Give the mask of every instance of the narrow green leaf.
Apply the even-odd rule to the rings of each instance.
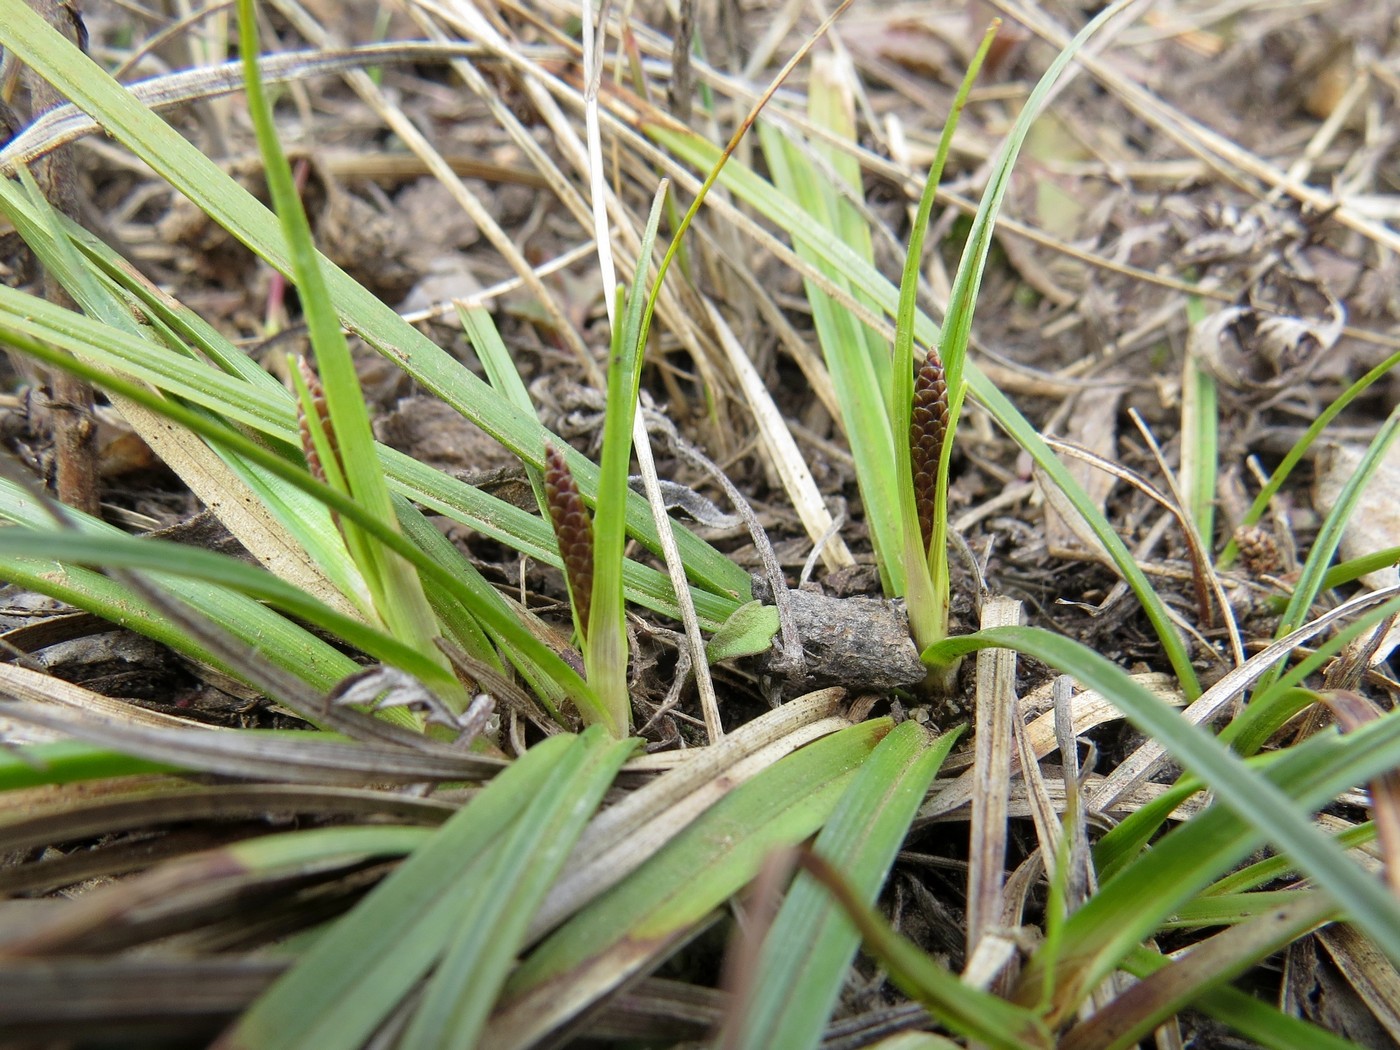
[[[904,595],[905,581],[899,556],[898,481],[895,469],[896,457],[887,410],[891,380],[889,356],[882,341],[819,285],[804,277],[804,284],[822,351],[841,406],[842,421],[858,469],[858,479],[885,592],[892,596]],[[840,241],[864,269],[873,271],[868,234],[857,246],[848,245],[836,232],[843,202],[827,178],[812,167],[788,131],[761,120],[757,129],[774,185],[801,215],[804,226],[821,229],[828,237]],[[869,293],[852,283],[846,272],[828,259],[810,241],[794,234],[794,245],[800,255],[849,295],[866,298]]]
[[[1290,1015],[1257,997],[1231,987],[1217,985],[1210,987],[1196,987],[1190,997],[1191,1006],[1222,1023],[1257,1045],[1278,1050],[1356,1050],[1357,1044],[1315,1024]],[[1174,964],[1173,960],[1149,949],[1137,949],[1124,963],[1123,970],[1143,980]],[[1186,978],[1193,984],[1197,984],[1193,977]]]
[[[269,190],[280,222],[325,394],[335,446],[344,471],[345,494],[366,510],[385,530],[397,531],[398,523],[375,447],[368,408],[345,336],[335,310],[321,260],[313,244],[309,223],[280,143],[258,65],[258,33],[255,0],[238,0],[239,41],[249,108]],[[470,699],[447,659],[432,642],[440,630],[423,589],[423,582],[406,559],[361,530],[352,519],[342,521],[341,529],[357,565],[369,585],[376,611],[394,637],[419,651],[424,666],[419,678],[454,710],[464,711]]]
[[[250,872],[270,872],[278,869],[297,868],[339,860],[404,855],[422,847],[437,833],[437,829],[408,825],[375,825],[319,828],[262,836],[244,840],[220,849]]]
[[[1302,624],[1309,609],[1320,591],[1322,582],[1347,524],[1370,479],[1383,460],[1388,449],[1400,432],[1400,408],[1395,408],[1372,440],[1356,469],[1339,494],[1335,504],[1324,520],[1300,573],[1299,579],[1275,633],[1275,638],[1281,638]],[[1265,692],[1277,679],[1283,670],[1283,662],[1261,677],[1255,687],[1257,693]]]
[[[45,785],[75,783],[80,781],[158,773],[181,772],[181,767],[135,758],[113,750],[79,741],[64,740],[48,743],[0,748],[0,792]]]
[[[1400,350],[1380,362],[1352,384],[1320,413],[1311,423],[1274,470],[1239,524],[1246,526],[1254,525],[1262,518],[1270,503],[1294,469],[1305,457],[1308,451],[1335,418],[1353,401],[1400,364]],[[1232,565],[1238,554],[1237,544],[1232,536],[1225,546],[1219,558],[1219,566],[1223,569]]]
[[[1309,818],[1308,811],[1291,801],[1289,791],[1275,783],[1272,773],[1284,764],[1281,760],[1270,765],[1270,776],[1261,776],[1201,727],[1188,723],[1109,660],[1080,643],[1039,628],[1005,626],[946,641],[927,650],[925,658],[938,662],[986,647],[1005,647],[1030,655],[1074,676],[1084,686],[1108,696],[1138,728],[1161,742],[1178,761],[1208,784],[1228,809],[1275,844],[1347,909],[1351,919],[1366,930],[1391,957],[1400,960],[1400,904],[1373,876],[1357,867]],[[1172,889],[1189,884],[1179,879]],[[1203,824],[1199,816],[1189,826]],[[1173,896],[1162,892],[1158,900]]]
[[[1164,966],[1156,966],[1134,986],[1131,994],[1121,995],[1066,1034],[1059,1044],[1065,1050],[1125,1050],[1151,1035],[1153,1029],[1209,993],[1333,918],[1333,907],[1325,895],[1295,892],[1241,924],[1206,939]],[[1137,958],[1153,958],[1140,950]]]
[[[1188,700],[1200,696],[1201,688],[1182,636],[1134,555],[1092,500],[1021,413],[970,360],[964,365],[967,389],[1064,494],[1092,530],[1144,608]],[[897,311],[898,293],[888,280],[863,262],[859,256],[764,179],[735,160],[724,168],[719,181],[736,196],[786,232],[798,243],[806,243],[817,254],[839,268],[842,274],[867,293],[891,316]],[[719,151],[700,136],[650,124],[644,131],[676,156],[700,169],[712,165]],[[917,311],[914,323],[915,338],[924,344],[940,340],[939,328],[925,315]]]
[[[803,859],[804,866],[821,880],[859,930],[866,949],[884,966],[895,984],[950,1030],[983,1044],[1005,1050],[1048,1050],[1054,1043],[1043,1021],[1032,1011],[967,984],[890,927],[887,921],[874,909],[858,898],[837,870],[814,853]]]
[[[1181,455],[1179,472],[1189,520],[1208,551],[1214,547],[1215,498],[1218,463],[1218,398],[1214,378],[1200,367],[1194,355],[1188,353],[1183,364],[1181,408]],[[1188,319],[1193,326],[1203,318],[1204,311],[1201,299],[1192,297],[1187,304]]]
[[[431,676],[431,666],[420,653],[392,637],[332,609],[270,573],[228,555],[164,541],[131,537],[114,531],[104,536],[74,534],[13,527],[0,530],[0,558],[31,558],[99,568],[125,568],[202,581],[272,604],[289,614],[313,623],[380,660],[420,677]]]
[[[733,1029],[724,1045],[764,1050],[771,1047],[800,1048],[817,1046],[858,947],[860,935],[823,886],[803,872],[790,889],[763,945],[744,1013],[729,1017]],[[917,722],[907,721],[895,728],[876,748],[843,795],[812,849],[840,871],[864,904],[873,905],[930,783],[960,733],[956,730],[936,739]]]
[[[801,842],[826,820],[855,771],[889,729],[888,719],[878,719],[851,727],[794,752],[723,798],[629,877],[589,905],[536,949],[509,980],[501,1005],[481,1043],[504,1050],[535,1040],[634,974],[682,944],[706,915],[751,879],[771,849]]]
[[[518,952],[522,949],[529,923],[624,760],[635,750],[636,741],[612,739],[600,725],[583,734],[584,746],[574,748],[573,761],[559,763],[503,840],[476,882],[471,900],[457,917],[451,942],[429,982],[422,1002],[404,1038],[405,1045],[422,1048],[472,1047]]]
[[[560,764],[576,761],[575,750],[587,746],[578,738],[560,734],[536,745],[483,789],[346,916],[335,923],[290,970],[271,987],[215,1045],[226,1050],[358,1049],[440,956],[459,917],[474,899],[477,878],[487,869],[501,843]]]
[[[1321,592],[1353,582],[1370,573],[1400,565],[1400,546],[1392,546],[1385,549],[1344,561],[1331,567],[1324,576],[1320,588]]]
[[[459,597],[500,636],[511,640],[512,650],[524,653],[535,666],[549,669],[550,676],[576,698],[589,698],[588,686],[568,664],[535,637],[497,602],[475,602],[470,579],[455,576],[428,558],[395,530],[384,528],[348,497],[311,479],[303,468],[297,467],[228,426],[213,422],[179,404],[162,400],[138,384],[104,373],[80,361],[69,361],[38,342],[9,336],[11,344],[20,344],[28,355],[68,369],[166,416],[214,443],[227,445],[265,469],[316,496],[343,516],[351,517],[397,553],[413,562],[426,577]],[[0,287],[0,300],[7,289]],[[425,496],[422,501],[431,506],[431,501]]]
[[[274,216],[207,157],[134,98],[86,55],[43,22],[22,0],[0,0],[0,43],[102,124],[105,129],[246,245],[286,275],[292,274],[285,242]],[[486,384],[333,264],[321,258],[329,291],[345,324],[377,350],[398,363],[425,387],[530,463],[538,465],[545,440],[551,437],[538,422],[494,394]],[[718,594],[751,598],[749,579],[741,568],[689,531],[677,526],[677,540],[692,578]],[[629,494],[628,530],[654,550],[659,546],[648,507],[640,496]],[[587,495],[596,493],[597,470],[586,458],[573,453],[569,461]]]
[[[208,409],[218,418],[248,426],[268,437],[285,456],[297,444],[297,427],[288,393],[278,384],[240,383],[183,354],[158,354],[151,345],[26,294],[0,286],[0,337],[22,352],[58,367],[68,367],[105,389],[111,389],[173,419],[218,446],[226,446],[334,508],[341,516],[359,516],[359,524],[371,529],[375,521],[341,495],[312,481],[302,467],[195,413],[95,367],[93,363],[146,381],[162,390]],[[456,520],[533,558],[558,566],[559,560],[549,527],[540,518],[382,445],[377,451],[398,491],[427,508]],[[673,617],[679,615],[667,574],[629,560],[623,569],[629,599]],[[238,353],[185,312],[173,311],[161,299],[142,299],[142,308],[178,322],[181,330],[199,331],[207,341],[198,343],[200,351],[216,359]],[[739,605],[733,594],[698,588],[692,593],[702,622],[712,630]],[[67,349],[78,361],[68,362],[49,347]],[[295,511],[278,511],[279,519],[296,518]],[[324,554],[317,554],[318,564],[329,565]],[[300,535],[309,548],[314,536]],[[379,537],[392,544],[391,532]],[[452,586],[440,576],[436,582]]]
[[[889,416],[896,457],[895,467],[901,537],[900,554],[904,568],[906,601],[913,635],[920,647],[935,643],[947,634],[951,583],[947,563],[947,503],[949,455],[940,457],[933,531],[926,544],[919,521],[910,440],[915,367],[914,346],[918,287],[923,264],[924,242],[938,186],[959,119],[997,31],[995,22],[984,36],[967,69],[943,126],[935,156],[926,177],[907,247],[897,303]]]

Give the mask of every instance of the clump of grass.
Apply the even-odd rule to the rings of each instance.
[[[293,217],[284,235],[241,198],[205,199],[297,277],[304,300],[319,295],[487,425],[540,474],[543,516],[491,504],[372,445],[360,424],[331,317],[323,313],[316,358],[328,381],[303,373],[295,401],[189,313],[128,278],[120,263],[11,185],[0,191],[19,225],[74,289],[87,318],[0,289],[5,337],[39,358],[59,346],[130,404],[159,409],[216,448],[233,492],[264,497],[274,533],[310,553],[331,608],[269,573],[118,536],[77,515],[72,536],[47,534],[20,490],[3,487],[5,576],[66,592],[213,662],[217,660],[87,563],[179,572],[160,581],[324,694],[356,665],[264,601],[461,700],[469,667],[520,703],[505,672],[514,667],[541,698],[571,699],[596,728],[539,742],[439,828],[334,828],[237,844],[118,888],[122,900],[157,900],[173,886],[216,895],[218,880],[272,886],[334,864],[362,872],[367,858],[413,855],[340,924],[303,948],[290,972],[223,1042],[229,1046],[359,1046],[400,1009],[416,1046],[462,1041],[509,1047],[543,1039],[686,939],[762,868],[765,855],[817,837],[771,931],[754,933],[755,978],[737,999],[730,1045],[816,1046],[823,1032],[808,1004],[834,1002],[856,941],[838,906],[901,988],[949,1032],[995,1047],[1132,1043],[1189,1002],[1265,1045],[1321,1045],[1322,1032],[1228,987],[1227,978],[1344,912],[1390,958],[1400,958],[1395,901],[1343,852],[1375,835],[1366,824],[1333,841],[1313,825],[1311,812],[1400,762],[1400,728],[1384,717],[1343,738],[1324,734],[1256,761],[1264,742],[1315,696],[1303,684],[1344,646],[1397,610],[1394,596],[1312,617],[1341,526],[1400,422],[1384,426],[1321,536],[1283,613],[1287,637],[1203,692],[1174,628],[1156,619],[1168,657],[1200,721],[1249,688],[1249,705],[1219,739],[1179,717],[1162,698],[1101,656],[1047,631],[1014,626],[948,639],[947,473],[960,410],[969,392],[1058,480],[1046,446],[965,357],[976,287],[1017,144],[1069,51],[1038,88],[1000,160],[965,253],[942,334],[917,312],[913,292],[937,175],[926,182],[899,296],[858,256],[774,202],[751,172],[732,171],[734,192],[767,201],[814,255],[825,254],[856,305],[817,307],[818,323],[859,336],[846,366],[885,411],[863,422],[860,454],[885,586],[907,599],[914,631],[935,669],[982,648],[1015,648],[1065,670],[1116,705],[1190,773],[1097,843],[1095,891],[1071,891],[1071,819],[1042,804],[1035,827],[1049,878],[1044,936],[1000,996],[977,988],[891,931],[871,905],[953,738],[876,718],[809,744],[809,727],[836,714],[834,698],[805,698],[771,713],[588,822],[628,752],[629,705],[623,598],[672,611],[663,580],[623,561],[625,537],[656,535],[625,488],[640,362],[657,288],[643,289],[644,261],[628,295],[616,299],[602,470],[545,434],[521,404],[490,396],[403,326],[396,328],[315,255]],[[564,569],[588,675],[583,681],[403,496],[456,512],[480,528]],[[486,778],[495,764],[333,709],[368,745],[309,737],[275,753],[306,784],[333,773],[414,782]],[[266,736],[193,747],[162,729],[134,735],[70,714],[72,728],[146,757],[124,763],[94,748],[86,776],[192,768],[246,777],[269,776]],[[742,607],[747,581],[721,554],[679,534],[700,614],[714,627]],[[1199,952],[1168,960],[1151,947],[1157,932],[1195,925],[1219,928]],[[1162,834],[1178,804],[1208,787],[1217,802]],[[895,350],[855,315],[861,308],[895,316]],[[1347,625],[1294,667],[1284,663],[1292,649],[1341,621]],[[1066,796],[1080,790],[1071,731],[1060,740]],[[110,99],[115,130],[141,126],[117,95]],[[476,344],[491,341],[489,318],[474,310],[468,327]],[[57,776],[79,775],[74,755],[49,750]],[[1199,471],[1190,493],[1201,523],[1210,488]],[[1122,995],[1104,982],[1119,969],[1143,979]],[[171,136],[166,166],[199,167]],[[1044,750],[1024,753],[1023,774],[1033,786]],[[14,763],[0,765],[7,786],[34,780]],[[457,647],[469,655],[446,672],[438,653]],[[53,75],[82,56],[52,51]],[[20,13],[0,33],[38,30]],[[270,790],[255,812],[289,804]],[[1150,587],[1140,593],[1150,615],[1162,604]],[[1239,867],[1269,842],[1281,852]],[[1136,567],[1107,538],[1127,578]],[[395,794],[385,814],[414,811]],[[73,938],[59,923],[40,936]]]

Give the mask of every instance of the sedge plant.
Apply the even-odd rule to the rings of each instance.
[[[289,948],[299,962],[225,1041],[228,1046],[358,1046],[400,1008],[420,1046],[467,1038],[505,1047],[538,1041],[685,941],[760,868],[765,853],[817,837],[792,909],[761,954],[775,990],[800,989],[793,1002],[829,1002],[852,948],[850,931],[820,908],[829,890],[899,985],[951,1032],[990,1046],[1123,1045],[1190,1002],[1266,1045],[1328,1045],[1325,1034],[1227,986],[1230,976],[1344,909],[1386,954],[1397,955],[1395,906],[1344,852],[1372,834],[1364,824],[1334,839],[1314,826],[1310,812],[1400,761],[1395,719],[1254,758],[1262,743],[1310,697],[1301,684],[1348,641],[1395,610],[1396,599],[1380,599],[1298,665],[1262,676],[1238,728],[1224,741],[1188,724],[1118,667],[1051,632],[1015,627],[932,644],[928,659],[940,665],[983,647],[1014,647],[1065,670],[1107,697],[1192,772],[1178,787],[1123,821],[1096,851],[1101,886],[1080,909],[1051,907],[1046,938],[1005,996],[979,991],[890,931],[870,909],[890,861],[952,738],[934,742],[919,725],[870,720],[796,752],[736,790],[639,867],[615,875],[614,855],[595,843],[628,813],[626,840],[679,824],[677,810],[614,806],[596,826],[582,827],[628,750],[604,738],[626,729],[625,649],[589,649],[604,605],[628,600],[672,610],[660,576],[601,549],[600,534],[649,536],[643,515],[625,489],[626,443],[607,444],[603,473],[548,434],[517,404],[508,412],[404,327],[395,328],[323,262],[331,296],[354,327],[393,344],[415,376],[475,413],[541,474],[547,517],[507,509],[376,446],[361,450],[388,478],[390,513],[370,512],[355,494],[344,444],[354,428],[305,381],[300,400],[309,441],[299,441],[293,400],[188,312],[135,281],[115,259],[15,189],[7,204],[82,296],[88,318],[0,289],[7,341],[57,365],[59,349],[132,404],[158,409],[238,463],[238,478],[290,506],[300,496],[323,505],[324,571],[338,585],[318,604],[258,568],[187,556],[190,579],[161,581],[214,611],[234,609],[258,651],[300,671],[326,689],[354,663],[293,620],[305,620],[428,681],[443,673],[430,636],[481,637],[533,682],[553,681],[559,698],[597,695],[596,730],[547,740],[442,828],[333,829],[335,844],[300,836],[237,846],[183,870],[184,887],[211,873],[286,877],[289,864],[413,853],[413,859],[341,927]],[[981,217],[957,284],[962,312],[950,310],[941,340],[907,300],[852,266],[849,284],[886,314],[895,315],[900,366],[882,344],[881,439],[908,452],[907,491],[890,488],[899,543],[879,540],[892,590],[914,600],[911,568],[926,567],[930,612],[939,609],[937,526],[945,507],[950,434],[968,392],[1039,458],[1045,455],[1009,404],[964,358],[970,306],[991,223]],[[586,683],[530,629],[530,618],[472,577],[470,567],[407,502],[408,494],[566,568],[588,673]],[[120,551],[124,563],[150,573],[171,551],[79,518],[76,533],[44,549],[32,507],[6,489],[5,576],[54,586],[53,558],[62,560],[64,585],[103,597],[103,609],[183,644],[114,582],[80,568]],[[434,617],[427,640],[398,635],[394,574],[352,554],[347,521],[413,569]],[[712,628],[739,608],[746,582],[720,555],[682,533],[699,613]],[[631,404],[649,310],[634,286],[613,336],[618,398]],[[1297,636],[1337,621],[1307,619],[1347,507],[1331,519],[1286,618]],[[1169,960],[1144,947],[1157,931],[1208,922],[1228,927],[1204,958]],[[802,1029],[799,1045],[814,1045],[821,1033],[774,997],[754,997],[742,1039]],[[179,763],[172,738],[153,733],[134,746],[147,757],[121,764],[92,752],[89,775],[156,771]],[[1115,969],[1139,974],[1144,984],[1109,1003],[1115,1033],[1077,1019]],[[611,881],[574,892],[569,906],[541,902],[577,840],[577,869],[606,870]],[[280,231],[241,197],[220,214],[267,237],[267,252],[291,270]],[[465,779],[476,768],[418,759],[401,779]],[[1161,836],[1175,805],[1206,786],[1218,802]],[[226,754],[197,767],[246,777],[252,754]],[[1284,898],[1255,892],[1293,871],[1313,879]],[[790,943],[809,944],[819,980],[791,965]],[[1268,841],[1282,851],[1240,872],[1233,869]],[[1392,420],[1367,456],[1368,471],[1397,431]],[[738,170],[729,186],[742,195],[764,190]],[[244,597],[243,604],[210,602],[216,585]],[[588,503],[596,510],[594,541],[583,540]],[[308,737],[303,751],[321,756],[332,742]],[[322,462],[324,482],[305,466],[306,449]],[[315,776],[289,746],[287,768]],[[14,35],[27,26],[20,11],[0,31]],[[322,373],[339,351],[316,346]],[[199,163],[170,146],[188,173]],[[118,104],[112,128],[129,135]],[[764,718],[790,718],[799,701]],[[7,764],[8,785],[28,782]],[[1188,660],[1180,684],[1193,696]]]

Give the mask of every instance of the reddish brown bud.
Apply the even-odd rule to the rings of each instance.
[[[298,357],[297,362],[300,373],[308,389],[316,417],[321,429],[330,443],[332,453],[339,457],[335,444],[334,430],[331,426],[323,387],[318,375],[304,357]],[[311,426],[303,404],[299,399],[297,405],[298,426],[302,449],[311,475],[324,484],[327,480],[325,469],[312,437]]]
[[[937,480],[939,464],[949,424],[948,395],[943,364],[936,346],[930,346],[926,358],[916,374],[914,389],[909,437],[916,509],[925,549],[931,543],[937,500]]]
[[[544,481],[546,501],[563,562],[568,585],[580,628],[586,633],[588,628],[594,565],[594,544],[591,518],[563,454],[552,445],[546,445]]]

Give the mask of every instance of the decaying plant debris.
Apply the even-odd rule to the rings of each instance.
[[[1030,458],[973,398],[954,441],[954,635],[983,616],[983,589],[1021,606],[1027,623],[1086,644],[1187,717],[1215,726],[1237,713],[1321,525],[1400,395],[1399,371],[1350,399],[1256,523],[1240,525],[1269,474],[1343,390],[1400,348],[1400,240],[1394,230],[1398,30],[1385,4],[1244,4],[1228,16],[1180,0],[1106,35],[1066,82],[1022,151],[977,303],[971,360],[1069,462],[1180,625],[1201,698],[1170,679],[1159,636],[1101,548]],[[1092,897],[1090,842],[1167,793],[1178,771],[1098,690],[1074,687],[1037,660],[967,661],[958,697],[933,708],[916,688],[926,674],[899,603],[883,598],[861,494],[803,281],[817,272],[731,186],[713,191],[659,297],[641,397],[668,502],[700,537],[758,581],[751,596],[780,615],[773,643],[709,668],[726,734],[713,740],[694,680],[697,654],[675,622],[635,601],[628,608],[634,724],[646,742],[587,826],[529,936],[541,939],[777,759],[874,713],[949,728],[995,686],[1007,703],[998,738],[965,744],[944,764],[878,903],[904,934],[983,988],[1008,993],[1049,914]],[[16,582],[3,591],[0,731],[7,746],[72,738],[147,756],[140,776],[12,771],[0,821],[0,1035],[36,1045],[84,1045],[89,1035],[206,1046],[287,968],[268,950],[362,901],[506,762],[576,721],[470,654],[447,654],[474,686],[472,717],[431,740],[335,701],[297,690],[294,712],[232,672],[197,663]],[[659,176],[672,179],[680,216],[705,176],[644,133],[677,120],[719,147],[817,22],[801,5],[639,3],[606,22],[608,63],[597,88],[603,177],[590,171],[578,5],[530,0],[512,5],[266,3],[263,47],[317,58],[277,58],[279,128],[298,166],[318,246],[455,357],[474,362],[465,309],[485,308],[544,426],[596,462],[610,334],[590,200],[605,199],[602,225],[628,273]],[[822,170],[855,163],[875,259],[895,282],[924,176],[955,90],[993,12],[1007,24],[974,89],[934,208],[920,306],[939,318],[987,169],[1032,84],[1085,15],[1081,4],[853,5],[769,105]],[[51,138],[72,152],[78,219],[141,273],[275,373],[307,348],[297,297],[285,281],[122,149],[99,136]],[[700,916],[662,961],[595,975],[600,1000],[577,1015],[531,1017],[539,990],[508,986],[486,1032],[513,1046],[562,1033],[650,1046],[713,1038],[735,994],[719,977],[729,927],[759,921],[762,882],[752,899]],[[187,80],[156,83],[167,117],[204,152],[263,197],[260,161],[216,12],[176,22],[110,7],[86,11],[91,54],[125,81],[206,67]],[[1281,913],[1287,942],[1236,986],[1360,1045],[1400,1044],[1400,974],[1320,905]],[[233,513],[177,477],[175,451],[101,406],[103,517],[131,533],[268,560]],[[369,344],[355,344],[360,379],[382,441],[535,513],[535,496],[517,458]],[[570,593],[592,582],[575,556],[570,582],[542,560],[445,514],[433,520],[572,668]],[[829,1045],[858,1047],[929,1023],[929,1016],[863,956],[849,972]],[[1397,687],[1388,621],[1358,639],[1312,682],[1369,719],[1394,706]],[[53,482],[63,390],[18,386],[0,414],[0,434],[29,483]],[[402,849],[261,867],[239,848],[272,832],[402,825]],[[1380,602],[1395,570],[1383,564],[1327,590],[1290,628],[1297,657]],[[1364,519],[1339,540],[1345,560],[1400,546],[1392,508],[1372,488]],[[1164,1045],[1231,1046],[1235,1037],[1204,1006],[1175,1012],[1157,1033]],[[1341,796],[1318,818],[1334,834],[1352,833],[1372,803],[1391,820],[1393,779]],[[807,110],[816,78],[839,83],[859,138],[844,147]],[[1218,402],[1211,489],[1184,425],[1208,383]],[[1208,916],[1175,920],[1155,944],[1222,951]],[[38,155],[54,128],[85,134],[72,113],[20,133],[0,160]],[[237,730],[303,727],[307,719],[356,742],[242,739]],[[1069,1045],[1098,1046],[1112,1020],[1057,1017]],[[38,287],[34,260],[5,238],[5,283]],[[1281,747],[1331,725],[1322,706],[1288,724]],[[1393,829],[1365,847],[1375,865],[1397,864]],[[865,296],[849,307],[886,337],[893,332]],[[581,550],[576,486],[560,516]],[[568,470],[551,447],[546,484],[557,492]],[[346,56],[352,44],[387,40],[370,56]],[[1296,889],[1297,872],[1276,872],[1277,889]]]

